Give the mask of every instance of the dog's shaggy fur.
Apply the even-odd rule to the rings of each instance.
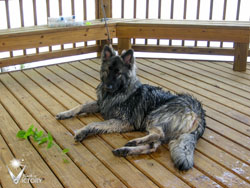
[[[81,141],[89,135],[105,133],[135,131],[133,130],[147,131],[149,135],[129,141],[126,145],[113,151],[114,155],[121,156],[140,154],[146,154],[155,151],[163,143],[168,143],[172,159],[176,167],[180,170],[187,170],[193,167],[193,154],[197,140],[201,137],[205,129],[206,124],[205,119],[205,113],[200,102],[190,95],[186,94],[179,94],[175,95],[160,88],[144,84],[140,82],[136,75],[136,67],[132,48],[121,55],[118,57],[110,46],[104,46],[102,54],[102,64],[100,74],[101,81],[97,89],[97,94],[98,100],[90,103],[79,106],[71,110],[59,113],[55,118],[62,119],[70,118],[83,113],[101,113],[105,120],[104,122],[95,122],[88,125],[77,131],[75,138],[76,141]]]

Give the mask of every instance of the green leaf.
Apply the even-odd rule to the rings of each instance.
[[[37,135],[38,139],[39,138],[43,136],[43,131],[39,131]]]
[[[34,139],[36,140],[40,140],[40,139],[43,135],[43,131],[38,131],[40,132],[37,131],[35,132],[34,133]]]
[[[38,145],[40,145],[46,142],[47,142],[48,138],[47,137],[43,137],[38,143]]]
[[[32,131],[33,131],[34,125],[32,125],[28,128],[27,132]]]
[[[53,140],[53,138],[50,132],[48,132],[48,140],[52,142]]]
[[[26,131],[22,130],[18,131],[18,132],[16,136],[19,138],[24,138],[24,136],[26,133]]]
[[[65,154],[69,152],[69,150],[70,149],[66,148],[61,151]]]
[[[47,149],[51,148],[53,146],[53,142],[51,141],[49,141],[47,147]]]
[[[26,139],[30,136],[35,134],[34,133],[33,131],[27,131],[24,136],[24,139]]]
[[[29,136],[34,135],[34,130],[33,132],[34,125],[31,125],[28,129],[23,137],[25,139],[27,139]]]
[[[26,132],[24,136],[24,139],[26,139],[30,136],[34,135],[34,134],[33,130],[30,130]]]
[[[41,140],[39,139],[35,136],[33,136],[33,138],[35,142],[39,142]]]
[[[65,163],[69,163],[69,160],[68,160],[64,158],[63,159],[64,164]]]

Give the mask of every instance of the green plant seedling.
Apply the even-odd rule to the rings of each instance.
[[[47,136],[44,136],[44,132],[41,130],[40,132],[36,127],[34,131],[34,125],[32,125],[26,130],[28,131],[22,130],[18,131],[17,135],[15,135],[19,138],[24,139],[30,139],[30,137],[32,137],[34,141],[38,143],[38,145],[40,145],[46,143],[47,143],[47,149],[50,149],[54,144],[55,146],[53,138],[50,132],[48,132]],[[62,150],[63,160],[64,163],[69,163],[69,160],[64,158],[69,151],[70,150],[66,148]],[[56,145],[59,149],[60,150],[62,149],[57,145]]]

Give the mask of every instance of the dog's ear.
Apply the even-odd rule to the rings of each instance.
[[[110,56],[111,58],[114,54],[115,56],[114,51],[111,46],[105,45],[102,52],[102,58],[101,56],[102,61],[106,61],[110,59]]]
[[[130,66],[134,64],[134,50],[132,49],[130,49],[128,50],[121,55],[121,57],[122,57],[124,62],[126,65],[130,65]]]

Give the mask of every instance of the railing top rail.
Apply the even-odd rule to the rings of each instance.
[[[163,25],[170,26],[174,26],[179,27],[177,26],[186,27],[184,26],[191,27],[201,27],[208,28],[206,27],[215,28],[230,28],[245,29],[250,30],[250,22],[246,21],[227,21],[221,20],[223,21],[201,20],[175,20],[153,19],[131,19],[113,18],[109,18],[108,23],[109,26],[113,26],[117,25],[120,26],[124,25],[129,26],[163,26]],[[6,29],[0,30],[0,37],[5,35],[5,38],[8,34],[12,35],[15,34],[19,34],[27,32],[57,32],[57,31],[62,29],[62,27],[50,28],[46,25],[41,25],[43,26],[33,26],[17,28]],[[102,19],[97,19],[95,20],[90,20],[91,24],[91,25],[78,26],[72,27],[64,27],[63,29],[68,31],[72,30],[76,30],[78,28],[83,28],[81,27],[88,28],[103,27],[105,23],[100,20]]]
[[[104,27],[104,22],[101,21],[101,19],[96,19],[98,20],[93,20],[87,21],[91,23],[90,25],[79,26],[67,27],[56,27],[52,28],[47,26],[48,25],[34,26],[25,27],[17,28],[13,28],[0,30],[0,38],[3,37],[8,37],[8,35],[25,35],[25,33],[29,33],[33,32],[37,34],[39,33],[43,34],[44,33],[50,33],[59,31],[63,29],[65,31],[76,30],[86,28],[93,28]],[[116,24],[117,23],[124,19],[109,19],[108,24],[108,26],[115,26]]]
[[[209,20],[179,20],[151,19],[135,19],[131,20],[122,20],[116,24],[121,25],[132,25],[141,26],[141,25],[145,26],[160,25],[158,26],[165,25],[174,26],[178,26],[185,27],[183,26],[192,27],[216,27],[231,28],[246,29],[250,29],[250,22],[248,21],[227,21],[223,20],[219,21]]]

